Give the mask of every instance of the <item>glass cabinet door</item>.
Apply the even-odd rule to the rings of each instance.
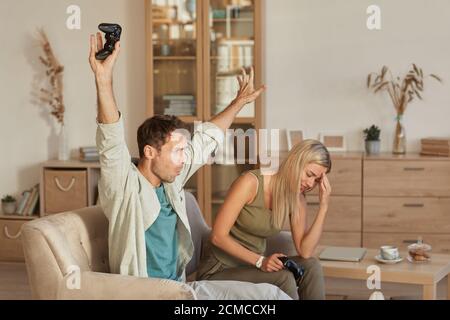
[[[213,115],[220,113],[235,97],[239,87],[236,77],[241,71],[241,68],[249,68],[254,66],[255,38],[254,33],[254,0],[209,0],[209,24],[210,88],[210,114]],[[255,116],[255,105],[251,104],[244,107],[244,109],[238,114],[238,118],[247,118],[248,121]]]
[[[208,116],[213,116],[224,110],[236,96],[239,89],[237,76],[242,73],[242,67],[249,71],[251,66],[255,68],[255,74],[261,70],[255,67],[255,3],[260,0],[208,0],[204,5],[204,12],[208,13],[206,17],[208,24],[204,30],[204,36],[207,40],[208,45],[204,53],[209,63],[204,75],[209,81],[206,85],[206,104]],[[256,142],[257,116],[255,102],[245,106],[238,115],[225,139],[225,143],[216,151],[216,161],[212,166],[208,167],[205,175],[206,183],[211,188],[205,195],[205,210],[211,214],[209,223],[213,223],[216,215],[223,202],[231,184],[244,172],[257,167]],[[243,150],[244,156],[239,156],[239,152]],[[249,142],[252,138],[254,143]]]
[[[147,89],[154,92],[149,95],[154,100],[148,103],[152,107],[151,114],[160,114],[175,115],[187,122],[192,122],[202,117],[202,94],[200,82],[201,64],[201,43],[198,36],[201,22],[200,16],[201,10],[197,0],[148,0],[151,12],[150,18],[151,30],[151,50],[149,50],[153,76],[152,87]]]

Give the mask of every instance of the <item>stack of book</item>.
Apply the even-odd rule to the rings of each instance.
[[[93,161],[99,161],[99,155],[97,149],[98,148],[94,146],[92,147],[80,147],[80,161],[88,162]]]
[[[164,115],[185,116],[194,116],[196,112],[196,108],[195,97],[192,95],[164,95],[163,98],[164,103],[167,103],[167,107],[165,108]]]
[[[36,184],[33,188],[24,191],[20,200],[19,201],[16,214],[18,215],[27,216],[31,216],[39,211],[38,209],[39,207],[39,184]]]
[[[421,154],[424,155],[435,156],[439,156],[450,157],[450,138],[426,138],[421,140],[422,148]]]

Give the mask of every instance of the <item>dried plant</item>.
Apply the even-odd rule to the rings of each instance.
[[[423,70],[415,64],[413,64],[411,69],[402,80],[400,77],[394,78],[388,67],[384,66],[379,74],[375,73],[368,74],[367,87],[376,93],[383,90],[388,91],[397,113],[398,118],[402,117],[409,103],[417,97],[423,101],[421,93],[424,91],[424,77]],[[433,74],[428,75],[440,82],[442,82],[441,78]]]
[[[46,75],[49,81],[47,86],[44,88],[40,88],[39,101],[51,107],[51,113],[62,126],[64,123],[64,116],[65,108],[63,100],[63,83],[62,79],[64,68],[59,62],[54,54],[45,31],[41,27],[38,31],[38,39],[43,50],[45,56],[39,56],[39,59],[46,68]]]

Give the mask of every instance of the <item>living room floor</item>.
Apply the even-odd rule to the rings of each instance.
[[[31,299],[31,294],[27,275],[25,263],[0,263],[0,300],[26,300]],[[366,288],[364,281],[330,279],[326,278],[327,300],[343,300],[347,299],[358,300],[367,300],[372,292]],[[418,286],[408,285],[382,284],[382,291],[386,299],[421,299],[421,288]],[[438,284],[438,299],[445,299],[447,290],[446,282],[446,278]]]

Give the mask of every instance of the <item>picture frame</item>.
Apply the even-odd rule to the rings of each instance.
[[[292,129],[287,129],[286,132],[287,136],[288,148],[289,151],[297,144],[305,140],[305,132],[304,130]]]
[[[347,151],[347,143],[345,134],[346,133],[333,131],[334,132],[321,132],[319,135],[319,141],[327,147],[328,151],[333,152],[343,152]]]

